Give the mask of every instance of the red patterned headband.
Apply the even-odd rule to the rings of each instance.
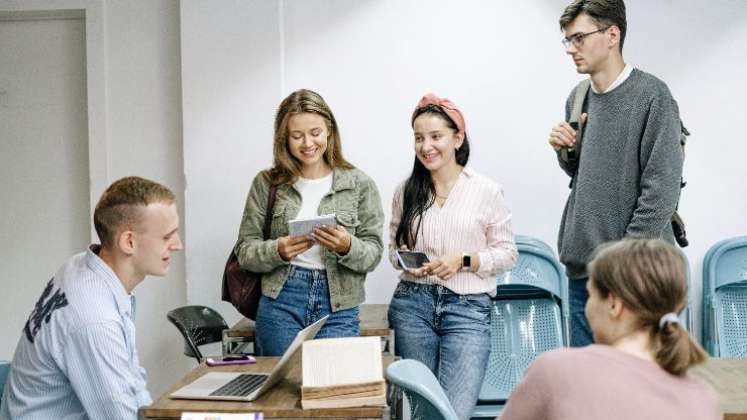
[[[463,134],[465,131],[465,121],[462,112],[458,109],[456,105],[446,98],[441,98],[433,93],[428,93],[420,100],[412,114],[411,120],[411,124],[414,123],[415,117],[419,110],[429,105],[433,105],[437,106],[447,115],[451,118],[458,128],[458,132]]]

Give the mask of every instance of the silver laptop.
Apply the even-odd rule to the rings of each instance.
[[[170,398],[179,399],[219,400],[240,401],[253,401],[286,376],[291,366],[289,362],[294,354],[301,346],[303,342],[314,338],[329,316],[325,316],[297,333],[296,337],[270,373],[213,372],[209,372],[194,381],[171,394]]]

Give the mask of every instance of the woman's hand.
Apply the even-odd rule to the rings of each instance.
[[[311,239],[305,236],[286,236],[278,239],[278,252],[282,259],[286,261],[289,261],[296,256],[304,252],[312,247],[314,243]]]
[[[345,255],[349,252],[351,245],[351,237],[347,230],[343,227],[338,225],[325,225],[314,228],[311,237],[318,242],[322,246],[341,255]]]
[[[425,264],[419,271],[422,270],[425,275],[434,275],[438,277],[442,280],[447,280],[454,276],[462,267],[463,258],[461,254],[459,255],[444,256]]]

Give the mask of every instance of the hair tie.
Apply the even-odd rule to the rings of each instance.
[[[463,114],[461,112],[453,102],[446,98],[441,98],[431,92],[423,96],[413,112],[411,119],[411,124],[414,123],[415,116],[420,109],[430,105],[434,105],[438,107],[450,118],[451,118],[456,125],[459,133],[465,133],[465,122]]]
[[[673,312],[671,312],[662,316],[659,321],[659,329],[663,329],[667,323],[674,323],[679,324],[680,322],[679,318],[677,314]]]

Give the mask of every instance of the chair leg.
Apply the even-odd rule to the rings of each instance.
[[[224,330],[222,337],[222,354],[225,356],[231,354],[236,354],[240,352],[243,354],[248,354],[255,355],[256,351],[255,343],[253,338],[241,337],[228,337],[228,330]],[[252,352],[244,352],[245,346],[251,343],[252,345]]]
[[[227,332],[225,329],[222,334],[222,344],[221,342],[222,356],[224,356],[224,358],[227,354],[231,354],[230,351],[230,345],[229,345]]]

